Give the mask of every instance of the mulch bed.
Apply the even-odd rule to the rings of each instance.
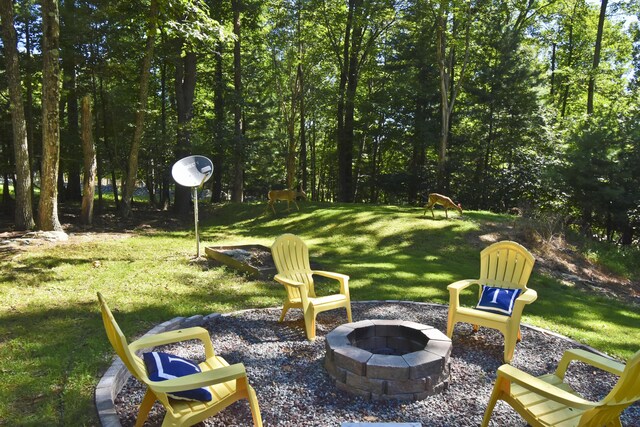
[[[368,402],[336,389],[323,366],[325,335],[339,325],[346,322],[345,310],[334,310],[319,314],[317,321],[317,338],[314,343],[306,340],[299,310],[291,310],[283,323],[278,323],[280,309],[261,309],[240,312],[215,318],[203,326],[210,331],[215,350],[230,363],[244,362],[251,383],[256,390],[265,426],[339,426],[343,422],[421,422],[423,426],[479,426],[494,383],[496,369],[502,364],[503,340],[499,332],[483,328],[474,334],[469,324],[458,324],[454,333],[450,385],[444,392],[417,402],[379,401]],[[575,342],[541,331],[523,327],[523,341],[518,343],[512,365],[534,375],[553,372],[564,350],[578,346]],[[437,305],[394,302],[353,303],[353,321],[368,319],[403,319],[431,325],[445,332],[447,307]],[[572,363],[566,378],[586,399],[594,400],[602,398],[615,385],[616,377],[579,363]],[[116,408],[123,426],[134,426],[137,408],[143,393],[143,386],[132,377],[117,397]],[[247,402],[241,400],[203,423],[207,426],[222,426],[251,425],[251,417]],[[494,410],[492,426],[527,426],[526,422],[506,404],[499,402]],[[203,356],[202,346],[194,341],[167,347],[162,350],[196,360]],[[624,426],[640,426],[640,404],[635,404],[623,413],[622,420]],[[156,403],[146,425],[151,426],[161,425],[165,410]]]

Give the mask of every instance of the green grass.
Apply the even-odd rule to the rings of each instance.
[[[249,280],[225,268],[191,260],[196,251],[192,223],[187,220],[183,229],[171,231],[152,230],[117,239],[105,236],[80,244],[58,244],[55,248],[35,247],[20,253],[0,252],[0,425],[96,425],[97,421],[92,392],[113,354],[103,330],[95,293],[99,290],[105,296],[125,334],[133,339],[156,324],[174,317],[280,305],[285,291],[273,283]],[[203,204],[200,213],[202,248],[208,245],[259,243],[269,246],[279,234],[290,232],[300,235],[309,245],[312,257],[327,269],[350,274],[351,297],[355,300],[384,299],[448,302],[447,284],[455,280],[478,276],[478,248],[486,246],[479,238],[483,222],[506,223],[513,219],[486,212],[465,212],[463,219],[445,220],[442,211],[436,212],[436,220],[422,216],[422,209],[388,206],[301,203],[301,212],[282,213],[283,205],[278,205],[278,215],[263,215],[264,204],[226,205],[215,209]],[[535,271],[529,283],[539,293],[539,299],[525,310],[524,321],[556,331],[621,358],[628,357],[637,350],[640,342],[640,315],[636,308],[565,286]],[[470,304],[475,296],[468,293],[465,301]],[[326,291],[326,284],[320,284],[319,291]]]

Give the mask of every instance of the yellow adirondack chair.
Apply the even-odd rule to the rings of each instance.
[[[620,415],[624,409],[636,401],[640,400],[640,350],[629,359],[626,366],[601,356],[579,349],[573,349],[565,352],[554,374],[549,374],[538,377],[534,377],[507,364],[503,365],[498,369],[496,382],[482,423],[483,427],[487,427],[497,400],[504,400],[509,404],[532,426],[556,426],[560,427],[581,426],[599,427],[606,426],[621,426]],[[568,365],[574,359],[619,376],[619,380],[607,396],[597,402],[585,400],[563,381]]]
[[[309,340],[314,340],[316,336],[316,329],[315,320],[318,313],[342,307],[346,309],[348,321],[352,322],[348,282],[349,278],[347,275],[336,273],[311,269],[309,259],[308,248],[300,238],[292,234],[284,234],[277,238],[271,248],[272,256],[278,273],[273,277],[276,281],[284,285],[286,292],[286,297],[279,322],[283,321],[287,312],[291,308],[299,308],[303,311],[306,335]],[[336,294],[318,297],[315,293],[313,275],[318,275],[337,280],[340,286],[340,293]]]
[[[190,426],[214,415],[236,401],[244,398],[248,399],[255,427],[263,426],[255,390],[249,385],[244,366],[242,363],[230,365],[221,357],[215,355],[210,337],[206,329],[199,327],[181,329],[144,337],[129,344],[115,320],[102,295],[98,292],[103,321],[108,338],[116,352],[133,376],[146,385],[147,389],[139,409],[136,426],[142,426],[147,418],[149,412],[156,400],[160,401],[167,411],[162,426]],[[149,379],[144,362],[135,352],[139,350],[193,339],[200,340],[204,346],[206,360],[199,364],[201,373],[163,381],[153,381]],[[207,386],[213,398],[210,402],[183,401],[170,398],[167,393],[193,389]]]
[[[447,337],[452,338],[455,323],[460,322],[472,323],[475,332],[481,326],[499,330],[504,336],[505,343],[504,352],[504,362],[509,363],[513,356],[516,342],[521,340],[520,323],[523,307],[537,300],[537,294],[535,290],[527,288],[527,283],[534,265],[535,260],[528,250],[516,242],[508,241],[503,241],[492,244],[480,252],[480,279],[466,279],[450,284],[448,288],[450,295],[447,330]],[[472,285],[478,285],[480,295],[483,285],[513,289],[519,288],[523,291],[515,300],[511,316],[497,314],[460,305],[460,291]]]

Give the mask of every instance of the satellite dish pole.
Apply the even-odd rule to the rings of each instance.
[[[194,202],[194,217],[197,254],[197,258],[200,258],[200,246],[198,224],[198,187],[202,187],[211,177],[213,172],[213,164],[211,160],[203,156],[196,155],[183,158],[174,164],[172,171],[172,175],[175,181],[180,185],[192,188],[192,195]]]

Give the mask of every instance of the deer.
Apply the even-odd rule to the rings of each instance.
[[[290,211],[290,202],[294,203],[299,212],[299,207],[297,204],[296,199],[300,197],[306,200],[306,193],[302,189],[298,190],[270,190],[268,193],[268,204],[265,213],[270,206],[273,211],[275,215],[276,212],[274,206],[275,201],[281,200],[283,201],[287,201],[287,207],[286,211]]]
[[[430,193],[428,197],[428,202],[425,206],[425,210],[423,216],[426,215],[427,209],[430,209],[433,217],[435,219],[433,208],[436,204],[443,206],[445,210],[445,215],[448,220],[448,214],[447,212],[449,208],[456,209],[462,216],[462,208],[460,203],[456,204],[448,197],[437,193]]]

